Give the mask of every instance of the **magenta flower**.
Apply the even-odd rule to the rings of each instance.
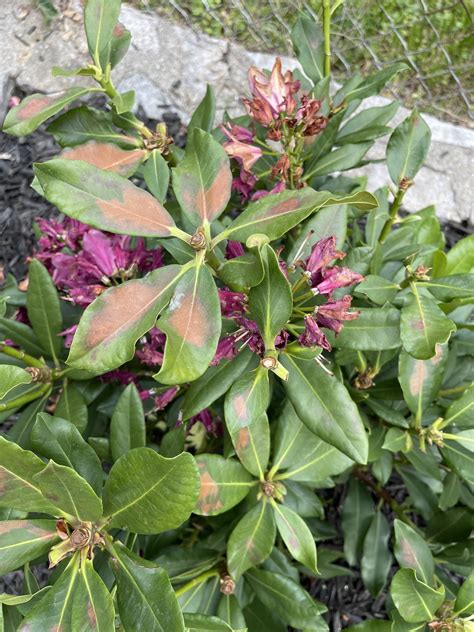
[[[162,410],[174,399],[176,395],[179,391],[179,386],[174,386],[167,389],[163,392],[159,394],[154,397],[154,406],[156,410]]]
[[[147,333],[140,341],[140,347],[136,350],[135,355],[143,365],[154,367],[163,363],[164,346],[166,341],[166,336],[162,331],[155,327]]]
[[[198,422],[202,423],[208,433],[213,435],[217,437],[223,434],[222,420],[218,417],[214,419],[209,409],[204,409],[194,416],[189,419],[187,427],[188,431],[194,424]]]
[[[225,254],[225,258],[229,260],[235,258],[239,257],[245,254],[245,251],[243,246],[240,242],[229,240],[227,242]]]
[[[83,251],[89,261],[98,268],[107,277],[112,277],[117,274],[120,268],[117,263],[112,241],[102,232],[97,230],[92,229],[85,234],[83,238],[82,245]],[[126,263],[124,258],[122,264]],[[119,249],[118,254],[121,254]]]
[[[307,347],[317,346],[329,351],[331,350],[331,346],[325,335],[319,327],[316,321],[312,315],[305,316],[305,331],[300,335],[299,340],[300,345]]]
[[[59,333],[60,336],[65,336],[65,339],[64,343],[66,348],[70,348],[71,345],[78,326],[79,325],[74,325]]]
[[[330,294],[335,290],[339,288],[344,287],[358,283],[364,279],[363,276],[346,267],[334,267],[330,268],[323,268],[321,271],[324,280],[316,284],[313,288],[313,293],[318,294]]]
[[[251,200],[254,201],[263,197],[274,194],[282,192],[286,188],[286,184],[284,180],[280,180],[270,191],[264,190],[258,190],[251,196]]]
[[[341,252],[336,249],[336,238],[334,235],[327,238],[317,241],[312,248],[310,256],[306,260],[304,266],[311,279],[312,286],[314,282],[318,282],[321,277],[322,276],[317,274],[322,268],[326,267],[335,259],[342,259],[345,257],[345,253]]]
[[[232,189],[236,191],[240,194],[243,201],[250,199],[254,186],[257,181],[256,176],[250,172],[248,172],[241,168],[240,173],[238,177],[233,179],[232,184]]]
[[[222,360],[226,359],[230,359],[234,357],[237,353],[235,338],[232,334],[221,339],[218,344],[215,355],[212,361],[211,360],[211,365],[218,365]]]
[[[280,112],[292,113],[296,104],[293,97],[298,91],[300,87],[300,82],[293,79],[292,72],[288,70],[283,76],[282,71],[281,60],[277,56],[270,76],[265,74],[254,66],[249,69],[248,75],[250,92],[258,104],[270,110],[274,119],[279,117]],[[252,109],[251,102],[249,102],[251,113]]]
[[[340,299],[335,300],[330,299],[323,305],[317,307],[315,313],[318,324],[332,330],[337,334],[340,332],[343,326],[343,321],[352,320],[356,319],[360,313],[359,311],[348,312],[353,298],[349,295],[345,295]]]
[[[133,382],[137,385],[138,379],[137,375],[128,369],[120,368],[121,369],[116,369],[99,376],[99,380],[103,382],[117,382],[122,385],[125,386]]]
[[[225,318],[234,318],[238,316],[242,316],[244,314],[246,306],[246,298],[245,294],[238,292],[233,292],[227,289],[219,289],[218,291],[222,316]]]

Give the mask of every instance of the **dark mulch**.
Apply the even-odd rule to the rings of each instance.
[[[0,207],[0,279],[3,267],[4,273],[11,272],[19,279],[25,276],[27,269],[26,258],[32,254],[35,240],[33,225],[35,217],[53,217],[58,211],[31,189],[30,184],[33,178],[33,162],[47,160],[61,151],[53,139],[41,129],[25,139],[19,139],[2,134],[0,138],[0,198],[3,202]],[[311,589],[312,594],[329,607],[328,620],[334,632],[369,618],[386,618],[385,603],[386,592],[374,600],[364,586],[358,571],[351,576],[313,582]],[[325,493],[328,504],[328,519],[337,528],[339,535],[335,540],[323,545],[342,550],[342,540],[340,533],[339,509],[343,500],[344,486],[340,486]],[[457,241],[473,231],[466,223],[451,222],[442,224],[448,247],[452,247]],[[4,576],[0,581],[0,591],[21,594],[23,573],[19,571]],[[185,139],[185,131],[178,117],[171,112],[164,116],[170,132],[178,145],[183,146]],[[394,480],[386,488],[397,500],[402,501],[403,491],[398,481]],[[35,573],[41,586],[46,583],[49,573],[44,565],[35,567]],[[152,128],[156,122],[146,121]]]

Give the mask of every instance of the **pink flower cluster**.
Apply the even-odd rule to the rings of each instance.
[[[327,118],[320,115],[321,101],[311,98],[305,94],[300,94],[300,82],[294,79],[291,71],[282,72],[281,61],[278,57],[269,76],[255,67],[251,67],[248,74],[249,86],[252,98],[244,98],[243,102],[250,117],[257,123],[266,129],[266,140],[282,142],[283,151],[272,169],[272,177],[279,181],[271,191],[261,190],[253,192],[258,177],[252,172],[252,167],[264,153],[262,147],[257,145],[267,146],[263,142],[258,140],[254,132],[242,126],[229,123],[221,128],[228,139],[223,145],[230,157],[236,160],[240,168],[239,176],[233,180],[233,188],[239,192],[244,200],[250,199],[254,200],[270,193],[276,193],[285,189],[288,180],[291,163],[289,154],[296,144],[296,140],[317,135],[327,125]],[[298,176],[303,175],[300,167]]]
[[[301,264],[304,270],[314,295],[325,295],[329,297],[325,303],[316,307],[313,312],[305,317],[305,330],[299,338],[300,345],[309,347],[318,346],[327,350],[331,350],[331,345],[320,327],[332,330],[337,334],[341,331],[344,321],[356,319],[359,315],[358,311],[349,311],[352,299],[351,295],[346,295],[339,299],[332,298],[332,294],[337,289],[359,283],[364,277],[346,267],[329,265],[333,261],[343,259],[346,255],[336,249],[336,238],[333,236],[320,240],[313,246],[310,256]]]
[[[38,223],[42,234],[38,242],[38,248],[35,257],[44,263],[50,273],[57,288],[65,294],[65,298],[78,305],[86,306],[116,281],[120,282],[137,275],[154,269],[163,265],[163,253],[161,248],[147,249],[144,239],[106,233],[66,217],[61,223],[55,220],[38,219]]]

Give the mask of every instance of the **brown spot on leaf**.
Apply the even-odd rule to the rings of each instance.
[[[198,501],[198,507],[203,514],[210,514],[215,512],[222,508],[223,504],[219,497],[220,492],[218,484],[207,471],[201,471],[200,477],[201,486]],[[199,464],[200,469],[205,467],[203,463]]]
[[[99,168],[117,173],[120,175],[125,176],[133,172],[145,156],[146,151],[142,149],[129,150],[125,150],[112,143],[101,143],[94,141],[89,142],[74,148],[65,150],[59,157],[70,160],[82,160]]]
[[[415,396],[419,394],[422,388],[427,376],[427,369],[424,361],[420,360],[415,360],[413,371],[410,377],[409,385],[411,394]]]
[[[173,219],[159,201],[146,192],[128,182],[124,181],[123,185],[117,192],[121,197],[97,200],[97,208],[106,222],[108,230],[129,234],[139,233],[145,235],[166,236],[170,234],[169,228],[175,226]]]
[[[116,23],[118,24],[114,27],[113,34],[114,37],[120,37],[124,32],[124,28],[122,24],[120,23]]]
[[[301,205],[301,201],[297,198],[292,198],[282,201],[267,209],[264,214],[265,217],[273,217],[283,215],[290,212],[295,210]]]
[[[412,324],[413,329],[417,330],[418,331],[423,331],[425,328],[425,324],[423,320],[421,319],[417,320],[414,320]]]
[[[24,104],[20,104],[18,111],[16,113],[17,121],[23,121],[29,119],[40,113],[53,104],[62,97],[62,92],[61,94],[51,95],[44,95],[37,97],[31,97],[29,101],[25,100]]]
[[[242,420],[246,420],[248,416],[248,412],[247,401],[241,393],[233,398],[233,408],[237,418],[242,421]]]
[[[407,539],[402,539],[401,544],[401,548],[404,562],[407,567],[414,568],[417,566],[417,561],[412,548],[409,543]]]
[[[205,190],[199,188],[196,201],[196,207],[200,216],[203,220],[207,219],[210,223],[225,207],[229,201],[232,179],[232,175],[229,167],[226,161],[220,168],[213,182],[209,188]]]
[[[170,303],[168,310],[167,321],[177,335],[188,343],[198,347],[204,347],[213,333],[213,324],[208,318],[206,309],[199,297],[191,293],[175,293]]]
[[[87,607],[87,615],[90,625],[94,630],[97,626],[97,620],[95,611],[91,602],[89,600]]]
[[[162,289],[172,281],[175,271],[171,270],[163,277],[159,287],[155,284],[148,284],[142,280],[132,280],[120,285],[101,295],[100,299],[100,307],[94,314],[89,323],[89,328],[85,343],[86,350],[90,350],[101,344],[110,342],[123,332],[133,327],[146,311],[152,308],[154,301],[159,299]]]
[[[248,448],[250,441],[250,435],[249,431],[247,427],[246,427],[239,430],[237,437],[236,446],[235,446],[237,453],[241,453]]]
[[[433,365],[437,366],[443,358],[444,354],[444,352],[443,348],[441,344],[437,343],[435,347],[435,354],[430,360],[430,361]]]

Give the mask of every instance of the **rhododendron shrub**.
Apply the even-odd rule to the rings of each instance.
[[[210,87],[190,120],[185,150],[175,146],[163,122],[151,129],[133,113],[135,92],[118,93],[111,73],[130,43],[130,34],[119,22],[120,0],[86,0],[84,20],[91,61],[85,68],[53,71],[83,77],[84,85],[51,95],[32,94],[8,112],[3,131],[23,137],[44,123],[61,147],[56,158],[35,165],[34,189],[61,212],[54,220],[38,220],[39,237],[26,280],[8,277],[0,295],[0,414],[8,429],[0,444],[0,570],[4,573],[23,568],[22,595],[2,595],[2,613],[9,630],[240,630],[329,630],[327,606],[312,597],[319,582],[358,571],[374,599],[385,599],[386,620],[366,621],[354,630],[472,630],[474,581],[472,573],[474,388],[472,382],[473,241],[469,236],[447,253],[433,206],[400,217],[404,195],[414,184],[429,147],[430,129],[416,110],[394,128],[389,124],[399,104],[359,109],[365,99],[378,93],[404,65],[396,64],[367,77],[356,75],[334,92],[330,83],[330,16],[340,3],[322,2],[322,25],[302,13],[291,35],[301,69],[291,73],[277,58],[271,70],[251,68],[244,115],[235,120],[214,121],[215,100]],[[365,180],[344,173],[371,161],[366,155],[376,139],[387,136],[387,186],[370,194]],[[55,570],[46,586],[38,586],[29,564],[46,563]],[[342,491],[342,503],[328,522],[326,509]],[[107,103],[99,111],[87,97],[105,95]],[[394,481],[403,491],[396,499],[391,493]]]

